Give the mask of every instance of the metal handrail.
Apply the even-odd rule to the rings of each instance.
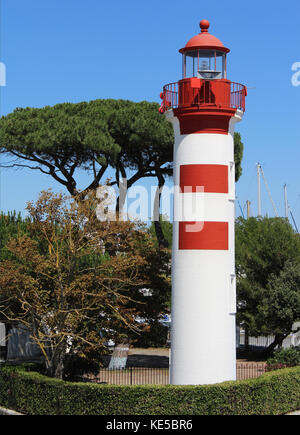
[[[228,107],[245,111],[245,98],[247,94],[246,86],[235,82],[222,82],[223,94],[222,94],[216,98],[209,87],[218,85],[221,82],[200,79],[196,79],[198,85],[195,89],[191,87],[191,79],[167,84],[163,87],[163,91],[160,96],[163,101],[159,110],[162,113],[169,109],[174,109],[178,108],[207,106]],[[230,88],[230,90],[226,88],[227,83]]]

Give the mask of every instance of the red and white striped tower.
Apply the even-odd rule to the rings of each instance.
[[[171,384],[209,384],[236,379],[236,364],[235,325],[236,301],[234,247],[235,191],[234,142],[233,138],[235,123],[241,120],[245,109],[246,87],[226,79],[226,56],[230,50],[223,45],[221,41],[208,32],[209,22],[205,20],[200,22],[201,33],[189,40],[185,47],[180,50],[183,57],[183,77],[179,82],[166,85],[161,95],[162,101],[161,111],[173,125],[175,134],[174,155],[174,210],[172,276],[171,372],[170,377]]]

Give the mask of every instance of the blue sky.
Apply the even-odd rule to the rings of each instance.
[[[193,36],[199,32],[199,21],[205,18],[211,21],[210,32],[221,39],[223,43],[231,49],[228,60],[228,79],[248,85],[247,109],[243,121],[236,127],[242,136],[245,147],[243,163],[243,175],[237,185],[238,200],[243,208],[247,199],[251,201],[253,215],[257,215],[256,163],[261,162],[272,196],[280,214],[284,215],[283,184],[287,184],[289,204],[300,230],[300,186],[299,181],[300,139],[299,116],[300,88],[292,85],[292,64],[300,61],[299,2],[292,0],[288,2],[260,1],[254,0],[250,2],[212,0],[204,2],[170,0],[145,2],[133,0],[108,2],[99,0],[1,0],[1,48],[0,61],[5,63],[7,68],[7,86],[1,88],[1,114],[6,114],[18,107],[34,106],[41,107],[67,101],[72,102],[87,101],[98,98],[122,98],[137,101],[145,100],[160,102],[159,95],[163,85],[181,79],[181,57],[178,51]],[[38,192],[50,186],[57,191],[62,187],[38,172],[26,170],[3,170],[0,175],[1,185],[0,206],[3,211],[11,210],[24,211],[26,201],[37,198]],[[262,214],[274,215],[271,203],[262,182]],[[81,174],[83,184],[86,174]]]

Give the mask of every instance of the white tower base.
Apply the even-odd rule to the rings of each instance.
[[[228,189],[227,193],[211,192],[203,191],[188,193],[174,193],[174,214],[181,216],[179,220],[186,222],[201,222],[206,229],[211,223],[224,223],[228,229],[228,249],[191,249],[180,246],[180,223],[174,219],[173,236],[172,283],[171,365],[170,383],[180,385],[211,384],[236,379],[236,335],[235,324],[236,302],[234,251],[235,187],[234,146],[233,136],[235,123],[241,120],[243,113],[239,109],[231,120],[228,134],[203,133],[180,135],[179,121],[170,109],[167,113],[167,118],[173,125],[175,134],[174,157],[174,186],[180,186],[180,167],[187,165],[210,165],[228,167]],[[202,205],[194,210],[182,207],[183,195],[189,195]]]

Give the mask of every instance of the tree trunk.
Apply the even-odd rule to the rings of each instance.
[[[274,340],[267,348],[264,353],[265,353],[266,357],[267,356],[271,355],[276,347],[277,346],[281,347],[283,340],[290,334],[276,334]]]
[[[120,218],[120,212],[121,214],[121,219],[125,218],[124,217],[124,206],[126,199],[128,187],[127,184],[127,178],[122,177],[122,181],[119,180],[119,176],[118,179],[119,194],[116,201],[116,219],[119,220]]]
[[[249,331],[247,326],[245,329],[245,350],[248,352],[250,350],[249,341]]]
[[[64,358],[60,356],[60,357],[55,368],[54,377],[59,379],[63,379],[64,377]]]
[[[162,248],[168,248],[169,244],[163,233],[160,217],[160,209],[161,193],[165,183],[165,180],[160,170],[156,168],[156,173],[158,181],[158,185],[156,191],[154,203],[153,208],[153,212],[154,226],[156,235],[158,242],[159,247]]]
[[[5,323],[5,341],[4,346],[2,346],[1,345],[0,350],[2,350],[0,357],[0,361],[2,358],[2,360],[7,361],[8,355],[8,345],[10,330],[12,329],[12,325]]]
[[[64,377],[65,366],[64,363],[65,357],[65,353],[61,350],[57,351],[55,350],[53,355],[50,361],[47,365],[47,375],[50,377],[58,378],[59,379],[63,379]]]
[[[158,242],[159,247],[162,248],[168,248],[169,246],[169,244],[164,235],[163,232],[160,219],[159,221],[154,221],[154,223],[155,231]]]

